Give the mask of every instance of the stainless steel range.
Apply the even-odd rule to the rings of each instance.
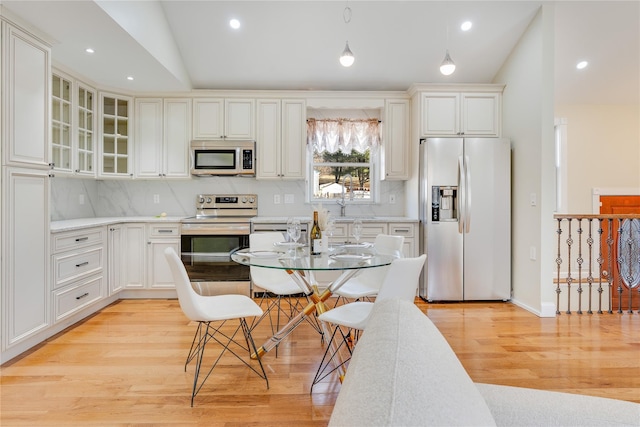
[[[251,218],[257,216],[257,194],[228,195],[203,194],[196,196],[196,216],[181,220],[181,257],[194,288],[203,295],[215,295],[229,293],[251,296],[250,268],[231,261],[230,254],[237,249],[249,247],[249,236],[251,229]]]

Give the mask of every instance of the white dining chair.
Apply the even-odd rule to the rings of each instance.
[[[349,280],[332,294],[337,297],[334,306],[345,300],[369,300],[376,296],[381,287],[389,268],[389,266],[371,269],[364,269],[355,276]],[[386,255],[396,258],[403,258],[402,250],[404,243],[404,237],[384,234],[378,234],[374,240],[373,248],[377,254]]]
[[[358,301],[351,302],[331,309],[318,316],[319,321],[332,325],[333,331],[324,354],[312,383],[311,388],[330,374],[339,369],[344,371],[352,353],[352,348],[356,345],[359,332],[365,331],[368,318],[374,305],[378,302],[386,299],[397,298],[411,302],[415,300],[420,275],[426,259],[426,253],[418,257],[394,259],[390,265],[383,283],[374,302]],[[341,354],[343,347],[347,349],[348,356],[341,360]],[[377,270],[377,267],[370,270]]]
[[[300,302],[299,297],[308,298],[303,290],[284,269],[280,269],[250,266],[251,280],[255,286],[263,290],[261,298],[259,303],[261,307],[266,303],[266,308],[262,316],[253,324],[252,329],[264,319],[268,318],[272,334],[279,330],[281,325],[281,314],[283,318],[282,326],[305,307]],[[276,249],[275,244],[285,241],[282,232],[266,232],[250,234],[250,251],[272,251]],[[316,318],[314,316],[305,318],[322,336],[322,329]],[[272,314],[275,309],[275,325]],[[278,350],[276,346],[276,357]]]
[[[266,373],[260,359],[253,363],[259,363],[260,372],[250,364],[252,353],[256,353],[257,349],[251,334],[251,330],[245,318],[262,316],[263,311],[252,299],[244,295],[228,295],[206,296],[199,295],[192,287],[184,265],[173,248],[169,247],[163,252],[170,267],[175,284],[180,306],[186,317],[198,324],[185,364],[185,372],[189,363],[195,358],[196,362],[191,399],[191,406],[193,406],[194,399],[226,351],[230,352],[265,381],[269,389],[269,385]],[[199,383],[199,379],[206,345],[212,340],[222,345],[222,350],[209,370]],[[222,326],[229,320],[238,320],[239,324],[232,333],[223,332]],[[237,341],[235,337],[239,330],[243,331],[244,341]],[[238,349],[245,351],[249,362],[240,356]]]

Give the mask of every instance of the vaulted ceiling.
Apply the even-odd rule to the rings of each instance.
[[[105,87],[136,93],[188,91],[192,89],[405,90],[413,83],[487,83],[491,81],[544,2],[540,1],[244,1],[14,1],[0,0],[4,12],[19,17],[51,39],[54,63]],[[640,96],[640,1],[567,1],[553,2],[555,13],[555,81],[556,103],[637,104]],[[447,48],[458,68],[452,76],[442,76],[438,70]],[[356,59],[353,67],[345,68],[337,62],[347,39]],[[470,31],[462,32],[459,25],[467,19],[474,23]],[[228,24],[231,18],[240,19],[241,27],[234,31]],[[578,71],[574,65],[582,59],[590,62],[586,69]],[[347,5],[351,10],[351,21],[346,23],[342,13]],[[86,54],[86,47],[92,47],[96,53]]]

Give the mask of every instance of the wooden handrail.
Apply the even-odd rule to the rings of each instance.
[[[640,214],[604,214],[606,215],[596,214],[554,214],[554,219],[604,219],[640,219]]]

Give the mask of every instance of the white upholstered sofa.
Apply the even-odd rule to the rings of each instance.
[[[538,426],[640,426],[640,404],[596,397],[514,387],[473,383],[448,343],[432,322],[413,303],[397,300],[384,300],[375,305],[365,332],[357,344],[330,420],[330,426]]]

